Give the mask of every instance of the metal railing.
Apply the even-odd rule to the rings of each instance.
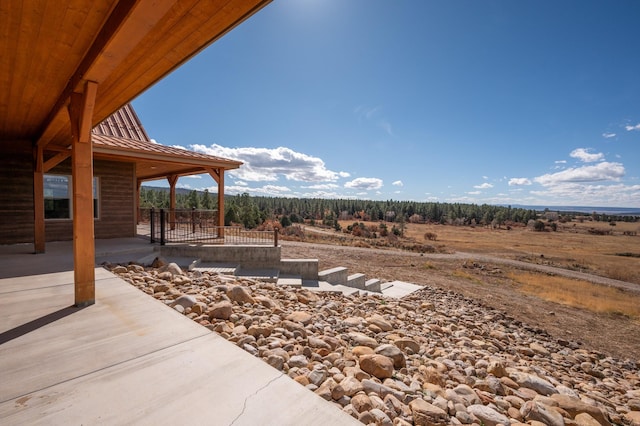
[[[247,230],[238,226],[218,226],[217,221],[217,210],[178,209],[174,210],[166,209],[145,209],[140,216],[142,222],[146,222],[148,217],[150,242],[162,245],[170,243],[189,243],[193,242],[210,244],[231,245],[261,245],[278,246],[278,231],[263,231]]]

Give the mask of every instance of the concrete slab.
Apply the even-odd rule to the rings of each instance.
[[[240,266],[237,264],[225,263],[201,262],[192,270],[198,270],[202,272],[211,272],[226,275],[234,275]]]
[[[384,296],[396,298],[401,298],[421,289],[422,289],[422,286],[410,283],[399,281],[393,281],[388,283],[383,284],[382,293]]]
[[[303,282],[302,278],[299,276],[279,276],[277,282],[278,285],[297,287],[301,287]]]
[[[246,269],[242,268],[234,274],[238,277],[253,279],[268,282],[274,283],[278,281],[279,270],[275,269]]]
[[[360,424],[339,409],[298,384],[284,374],[138,290],[106,271],[96,269],[96,304],[82,309],[70,306],[73,301],[73,272],[50,274],[41,277],[0,279],[0,372],[0,424],[6,424],[192,424],[237,425]]]

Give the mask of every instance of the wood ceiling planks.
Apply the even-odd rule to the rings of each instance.
[[[82,86],[85,79],[99,83],[93,120],[94,126],[201,50],[261,8],[271,0],[58,0],[1,0],[0,5],[0,140],[41,139],[42,146],[52,141],[59,147],[63,147],[70,142],[71,131],[66,109],[70,92]]]

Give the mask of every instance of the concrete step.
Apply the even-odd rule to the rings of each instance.
[[[360,273],[356,273],[348,276],[346,285],[349,287],[360,289],[365,289],[365,285],[366,279],[364,274]]]
[[[344,267],[336,267],[331,269],[320,271],[318,274],[318,281],[323,281],[331,284],[338,285],[346,285],[348,277],[348,269]]]
[[[357,294],[359,290],[354,288],[348,287],[344,285],[338,284],[333,284],[329,282],[325,281],[317,280],[303,280],[303,288],[313,291],[322,292],[329,292],[347,295]]]
[[[212,272],[225,275],[235,275],[236,271],[240,269],[240,265],[237,264],[227,263],[201,262],[192,270],[197,270],[203,272]]]
[[[278,277],[277,284],[280,285],[294,287],[302,287],[303,284],[303,280],[301,276],[287,275],[281,275]]]
[[[381,293],[381,281],[378,279],[370,279],[365,282],[365,289],[372,292]]]
[[[241,268],[236,270],[235,276],[241,278],[246,278],[254,280],[260,280],[260,281],[276,283],[278,280],[279,274],[279,270],[275,269],[247,269]]]

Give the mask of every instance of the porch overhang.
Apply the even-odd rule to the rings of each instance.
[[[10,151],[15,143],[33,149],[34,197],[35,230],[34,244],[36,253],[43,246],[42,181],[43,173],[72,150],[74,245],[76,288],[76,305],[92,304],[95,287],[93,271],[94,261],[93,215],[90,204],[84,202],[91,198],[93,147],[91,129],[189,59],[268,4],[271,0],[68,0],[36,2],[8,0],[0,2],[0,151]],[[151,176],[151,168],[165,162],[166,171],[180,174],[198,172],[181,163],[138,158],[144,177]],[[223,186],[225,167],[209,171]],[[113,150],[96,155],[119,155]]]

